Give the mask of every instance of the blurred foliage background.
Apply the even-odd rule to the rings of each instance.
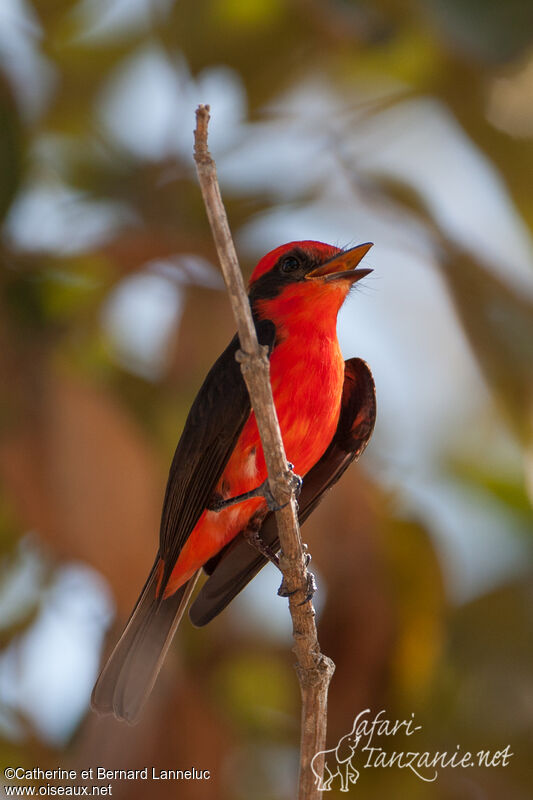
[[[317,599],[321,645],[338,665],[330,693],[329,745],[333,746],[364,707],[421,723],[416,750],[512,749],[508,768],[446,769],[429,785],[405,769],[364,769],[353,793],[362,798],[531,798],[532,789],[533,647],[532,643],[533,347],[533,4],[528,0],[203,0],[2,0],[0,7],[0,478],[0,750],[2,766],[210,769],[212,780],[193,784],[115,782],[114,798],[175,797],[267,800],[293,797],[299,732],[299,699],[290,650],[290,624],[285,602],[275,597],[278,576],[268,568],[230,609],[203,631],[183,624],[140,725],[132,729],[90,714],[87,702],[102,656],[121,630],[154,556],[166,472],[187,411],[204,374],[234,332],[191,160],[196,103],[212,104],[211,146],[244,270],[248,275],[261,254],[285,241],[310,237],[343,245],[375,241],[367,262],[375,270],[342,311],[338,326],[345,356],[364,356],[373,368],[378,390],[378,425],[369,449],[304,528],[320,588]],[[379,742],[387,750],[416,749],[400,736]]]

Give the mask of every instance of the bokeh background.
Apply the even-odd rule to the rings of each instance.
[[[153,559],[166,474],[187,410],[207,370],[234,332],[192,163],[193,110],[200,101],[212,104],[211,145],[245,274],[267,250],[291,239],[313,238],[344,246],[375,241],[366,263],[375,270],[351,296],[338,320],[345,357],[360,355],[371,364],[378,390],[378,420],[371,446],[304,528],[320,588],[316,598],[321,646],[338,664],[330,692],[329,746],[333,746],[364,707],[420,723],[416,750],[510,750],[515,754],[506,768],[448,769],[429,785],[405,769],[365,769],[352,793],[363,799],[530,798],[533,703],[532,585],[533,405],[533,4],[526,0],[116,0],[3,0],[0,4],[0,570],[0,753],[2,766],[210,769],[210,783],[114,782],[114,798],[293,798],[299,733],[299,693],[292,665],[290,623],[285,601],[275,596],[279,576],[269,567],[219,619],[200,632],[183,623],[142,721],[134,729],[96,718],[87,707],[101,658],[118,636]],[[415,742],[397,737],[380,742],[387,750],[413,749]]]

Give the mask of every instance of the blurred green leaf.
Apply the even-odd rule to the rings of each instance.
[[[533,302],[524,294],[520,295],[484,267],[474,256],[450,244],[443,265],[443,274],[447,282],[463,328],[468,337],[478,361],[489,383],[503,403],[518,434],[527,441],[531,441],[533,434],[533,372],[531,368],[533,361]]]
[[[237,653],[220,665],[213,677],[213,684],[217,699],[234,720],[246,728],[267,733],[283,725],[292,728],[297,711],[294,693],[296,678],[293,671],[288,664],[272,656],[244,652]]]
[[[439,33],[444,36],[467,57],[474,56],[490,64],[507,61],[518,56],[528,48],[533,39],[533,4],[527,0],[507,0],[503,3],[498,0],[423,0],[417,3],[423,12],[428,13],[438,27]]]
[[[520,516],[528,527],[529,534],[533,534],[533,511],[526,487],[523,474],[513,475],[506,472],[499,474],[494,464],[488,465],[478,462],[455,461],[450,465],[454,475],[465,485],[477,490],[480,490],[501,504],[505,509]]]

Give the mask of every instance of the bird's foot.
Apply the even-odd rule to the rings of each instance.
[[[244,538],[265,557],[279,569],[279,559],[275,551],[267,544],[263,541],[257,528],[249,527],[243,532]]]
[[[276,502],[269,485],[268,480],[262,484],[263,492],[269,511],[276,512],[280,510],[288,505],[293,495],[298,498],[300,494],[303,481],[301,477],[294,472],[294,465],[290,462],[288,462],[288,471],[283,478],[283,480],[287,480],[291,494],[286,502],[279,504]]]
[[[276,512],[283,508],[290,502],[290,498],[284,503],[280,505],[276,501],[271,491],[268,478],[261,485],[254,489],[231,498],[223,499],[218,496],[215,497],[207,508],[210,511],[219,512],[226,508],[253,498],[260,497],[265,499],[269,511]],[[298,497],[302,486],[302,478],[293,472],[293,465],[289,463],[289,474],[291,491]]]
[[[316,579],[312,572],[308,571],[307,574],[307,581],[306,594],[304,600],[298,605],[302,605],[312,599],[317,589]],[[289,590],[286,584],[285,578],[284,577],[277,593],[281,597],[290,597],[298,590]],[[307,544],[302,543],[304,554],[304,559],[306,568],[308,567],[311,561],[311,556],[308,550]]]
[[[308,571],[307,573],[306,588],[306,593],[304,599],[297,605],[303,605],[312,599],[317,589],[316,579],[312,572]],[[281,597],[291,597],[297,590],[289,590],[286,584],[285,578],[284,577],[277,593]]]

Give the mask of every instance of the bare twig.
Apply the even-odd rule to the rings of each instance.
[[[267,348],[261,347],[258,342],[250,308],[218,184],[215,163],[207,149],[209,106],[199,105],[196,114],[196,120],[194,156],[203,197],[236,322],[241,346],[238,357],[254,410],[263,447],[272,494],[279,505],[289,502],[276,513],[281,549],[280,565],[288,590],[293,592],[288,601],[293,624],[294,648],[296,666],[302,697],[299,800],[316,800],[321,794],[310,766],[314,755],[325,748],[327,716],[327,693],[334,667],[334,663],[320,652],[315,621],[315,612],[311,601],[301,602],[306,597],[308,584],[306,563],[299,530],[296,503],[271,389]],[[322,774],[323,764],[314,762],[313,769]]]

